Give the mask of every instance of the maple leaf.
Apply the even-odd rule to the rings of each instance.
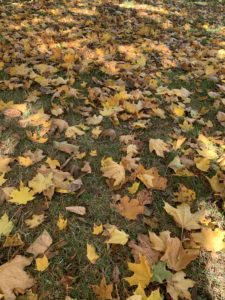
[[[149,148],[150,152],[151,152],[155,151],[157,155],[157,156],[164,157],[164,152],[169,152],[168,146],[165,142],[160,139],[150,139],[149,142]]]
[[[125,182],[125,170],[122,164],[119,164],[113,161],[111,157],[109,157],[107,158],[102,160],[101,165],[102,165],[101,170],[103,174],[103,176],[113,180],[113,184],[111,185],[115,186],[113,187],[120,186]]]
[[[95,235],[100,235],[103,231],[103,225],[102,224],[98,225],[94,224],[92,233]]]
[[[196,194],[195,191],[192,190],[187,188],[187,187],[181,184],[179,184],[179,191],[174,193],[174,197],[175,196],[177,197],[173,200],[176,202],[181,202],[181,203],[185,202],[189,203],[193,202],[196,198]]]
[[[31,218],[26,220],[25,219],[25,224],[31,229],[35,228],[41,224],[44,220],[45,218],[44,214],[40,214],[40,215],[33,214]]]
[[[187,230],[189,230],[200,229],[201,227],[198,222],[199,222],[200,218],[203,214],[203,212],[202,211],[198,212],[192,214],[190,210],[190,206],[189,205],[184,203],[180,205],[176,208],[173,207],[166,202],[164,208],[168,214],[172,216],[177,224],[181,227]]]
[[[113,284],[111,284],[107,285],[106,280],[104,275],[99,286],[97,285],[93,285],[92,288],[94,292],[99,300],[111,300],[112,298]]]
[[[1,235],[6,236],[8,236],[12,230],[13,228],[13,222],[9,220],[8,216],[5,212],[1,218],[0,219],[0,238],[1,236]]]
[[[53,185],[52,178],[53,180],[53,175],[54,174],[50,173],[46,176],[44,176],[40,173],[39,173],[31,180],[30,180],[28,184],[29,186],[32,190],[33,194],[41,193],[42,192],[46,190],[51,186]]]
[[[35,283],[32,277],[29,276],[23,269],[31,263],[31,259],[27,258],[23,256],[17,255],[15,258],[8,262],[0,266],[0,289],[4,296],[4,300],[14,300],[16,299],[16,295],[14,294],[14,290],[19,290],[20,292],[24,291],[24,293],[26,289],[31,288],[34,284]]]
[[[116,206],[121,215],[125,217],[126,219],[131,220],[135,220],[139,214],[143,214],[144,210],[144,206],[142,205],[140,205],[139,201],[136,199],[129,199],[129,197],[127,196],[123,196],[125,197],[121,198],[120,203]]]
[[[170,232],[168,231],[163,231],[162,233],[161,231],[158,237],[154,232],[149,232],[149,238],[152,248],[157,251],[161,252],[165,252],[166,248],[166,244],[168,239],[170,239]]]
[[[36,258],[35,260],[36,264],[36,270],[40,272],[46,271],[45,270],[48,268],[49,264],[48,259],[44,254],[44,256],[40,258]]]
[[[22,182],[20,184],[20,188],[18,189],[13,189],[13,190],[10,195],[10,199],[7,201],[20,205],[25,205],[30,201],[34,199],[34,194],[27,186],[26,188]]]
[[[225,248],[225,244],[224,240],[225,236],[225,231],[221,230],[222,229],[217,228],[214,230],[213,230],[210,228],[202,227],[201,230],[201,232],[195,233],[191,233],[191,237],[194,242],[200,245],[200,247],[206,250],[207,251],[213,251],[215,252],[223,250]]]
[[[155,282],[163,283],[164,280],[167,280],[171,278],[172,274],[170,271],[166,270],[166,266],[164,262],[158,262],[158,263],[152,266],[153,274],[152,282],[153,281],[157,281]]]
[[[199,254],[199,251],[195,249],[184,249],[181,242],[178,238],[171,238],[171,237],[166,240],[166,246],[164,254],[161,258],[161,261],[165,261],[168,267],[168,268],[172,269],[176,271],[179,271],[186,268],[187,265],[192,261],[196,259]]]
[[[87,244],[87,257],[89,261],[93,264],[96,264],[94,263],[98,260],[99,256],[96,252],[95,247],[93,245],[89,244]]]
[[[146,170],[142,165],[139,165],[138,169],[136,170],[137,178],[141,180],[147,188],[151,189],[164,190],[166,190],[165,189],[167,185],[167,179],[163,177],[160,176],[158,172],[158,169],[154,167],[150,169]]]
[[[139,255],[139,259],[140,263],[128,263],[128,269],[134,273],[131,277],[126,277],[125,279],[130,285],[131,286],[140,284],[141,287],[144,288],[149,284],[152,278],[152,273],[151,268],[146,257],[142,255]]]
[[[181,271],[174,274],[171,279],[168,280],[167,285],[167,292],[169,293],[173,300],[178,300],[178,298],[190,300],[192,299],[191,296],[190,291],[189,293],[188,289],[193,287],[195,283],[194,281],[189,279],[185,279],[186,275],[184,272]]]
[[[151,293],[148,297],[146,294],[144,290],[141,286],[140,283],[135,291],[133,296],[127,298],[127,300],[162,300],[162,295],[161,297],[159,289],[156,290],[151,292]]]
[[[111,244],[118,244],[125,245],[127,242],[129,237],[122,229],[121,231],[117,229],[117,227],[113,225],[109,225],[111,226],[108,226],[107,230],[109,234],[109,238],[106,242],[106,243]]]
[[[58,226],[59,230],[63,230],[67,227],[68,221],[67,219],[62,216],[62,214],[59,214],[59,217],[57,223],[57,228]]]

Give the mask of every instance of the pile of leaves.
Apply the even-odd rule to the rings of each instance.
[[[12,300],[17,298],[30,300],[41,299],[125,299],[129,300],[194,299],[207,290],[207,279],[202,278],[204,287],[196,288],[199,284],[194,268],[203,255],[221,260],[225,246],[224,215],[225,187],[225,111],[224,42],[225,28],[221,26],[222,5],[211,7],[191,4],[187,9],[187,4],[165,0],[140,2],[92,1],[40,1],[9,3],[0,6],[0,206],[0,299]],[[216,293],[209,281],[211,292],[217,300],[225,291],[222,279]],[[44,280],[52,288],[52,293],[43,285]],[[85,278],[89,272],[92,276],[90,280]]]

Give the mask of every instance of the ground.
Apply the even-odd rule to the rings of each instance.
[[[224,161],[225,91],[224,61],[225,31],[223,20],[224,4],[219,1],[108,1],[94,0],[60,1],[4,1],[0,3],[0,206],[0,219],[5,212],[13,224],[12,231],[4,234],[0,231],[0,265],[5,264],[19,254],[27,256],[26,249],[46,229],[54,241],[46,253],[50,265],[43,272],[36,270],[35,261],[25,270],[36,279],[31,291],[40,299],[63,299],[67,296],[79,300],[98,299],[92,286],[99,285],[104,275],[108,284],[113,283],[112,298],[121,300],[133,295],[135,289],[123,279],[132,275],[127,263],[135,260],[129,245],[105,244],[108,239],[107,223],[116,226],[138,244],[138,235],[169,230],[172,237],[178,237],[188,249],[192,233],[200,230],[185,230],[164,209],[165,201],[176,208],[179,204],[173,200],[181,195],[181,203],[186,201],[181,184],[196,194],[188,203],[193,213],[202,209],[207,217],[200,221],[202,227],[222,230],[224,226],[225,181],[224,177],[225,165]],[[225,292],[224,267],[225,254],[221,251],[209,251],[201,244],[200,253],[183,271],[196,284],[189,291],[194,300],[224,299]],[[120,212],[118,204],[125,195],[134,200],[142,189],[149,195],[142,212],[131,221]],[[49,189],[40,187],[40,192],[35,192],[30,183],[44,165],[51,174],[56,169],[60,182],[54,185],[53,195],[49,196]],[[167,182],[164,187],[157,188],[158,177],[153,185],[154,175],[149,186],[138,174],[141,165],[147,170],[155,167]],[[22,182],[35,197],[25,205],[12,201],[12,191],[18,190]],[[173,299],[166,289],[167,281],[150,283],[145,291],[148,295],[158,287],[165,299]],[[33,151],[42,149],[44,157],[38,161],[21,161],[29,150]],[[105,174],[104,167],[109,156],[116,163],[116,177]],[[4,247],[4,241],[15,233],[19,234],[23,242],[17,246]],[[95,264],[88,260],[86,251],[87,243],[94,246],[99,257]],[[45,215],[44,221],[32,229],[25,222],[34,215]],[[80,148],[74,152],[60,151],[57,143],[65,141]],[[149,140],[164,140],[164,150],[160,153],[149,147]],[[60,186],[61,181],[66,184],[77,179],[83,180],[77,191]],[[65,209],[69,206],[81,206],[86,208],[86,215],[73,214]],[[103,234],[93,235],[93,225],[105,225]],[[68,225],[60,229],[57,223],[60,213]],[[128,189],[135,182],[140,183],[139,189],[132,194]],[[45,162],[47,158],[58,161],[58,166],[51,167]],[[125,179],[120,177],[119,167],[125,170]],[[27,295],[19,295],[18,299],[32,299]],[[66,171],[66,180],[61,174]],[[178,271],[166,266],[172,272]],[[103,296],[99,299],[111,299]]]

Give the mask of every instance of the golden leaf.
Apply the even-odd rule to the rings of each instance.
[[[28,203],[30,201],[34,199],[34,194],[27,186],[26,188],[22,182],[20,183],[20,187],[19,189],[15,189],[11,192],[9,202],[11,202],[20,205],[24,205]]]
[[[17,233],[12,236],[7,236],[7,237],[3,245],[3,247],[14,247],[23,245],[24,243],[21,238],[20,234],[18,233]]]
[[[97,285],[93,285],[92,288],[94,292],[99,300],[109,300],[113,299],[111,293],[112,295],[113,288],[113,284],[111,284],[107,285],[104,275],[99,286]]]
[[[109,239],[105,242],[108,244],[118,244],[125,245],[127,243],[129,235],[127,234],[123,231],[118,230],[116,227],[116,226],[111,225],[108,229],[107,227],[107,231],[109,232]]]
[[[49,264],[48,259],[44,254],[44,256],[40,258],[36,258],[35,263],[36,261],[36,267],[37,271],[41,272],[45,271],[48,268]]]
[[[95,235],[99,235],[103,232],[103,228],[102,224],[98,225],[94,224],[92,233]]]
[[[120,203],[116,205],[117,208],[120,214],[129,220],[135,220],[139,214],[143,214],[144,210],[144,206],[142,205],[140,205],[139,201],[136,199],[129,199],[129,197],[128,196],[124,196],[120,201]]]
[[[33,214],[31,218],[26,220],[25,219],[25,224],[31,229],[35,228],[41,224],[44,220],[45,218],[44,214],[40,214],[40,215]]]
[[[137,285],[138,287],[139,283],[141,287],[144,288],[149,284],[153,275],[152,274],[151,268],[146,257],[141,255],[139,255],[139,259],[140,263],[128,263],[128,269],[134,273],[131,277],[126,277],[125,280],[131,285],[129,286]]]
[[[96,252],[95,247],[93,245],[89,244],[87,244],[87,257],[89,261],[93,264],[96,264],[94,263],[98,260],[99,256]]]
[[[67,219],[62,216],[62,214],[59,214],[59,217],[57,223],[57,228],[58,226],[59,230],[63,230],[67,227],[68,221]]]
[[[134,194],[138,191],[140,184],[140,182],[134,182],[131,187],[128,188],[128,190],[130,194]]]
[[[40,193],[46,190],[51,186],[53,185],[52,178],[53,180],[53,175],[54,174],[50,173],[46,176],[44,176],[40,173],[36,173],[38,174],[31,180],[30,180],[28,184],[29,186],[32,190],[33,194]]]

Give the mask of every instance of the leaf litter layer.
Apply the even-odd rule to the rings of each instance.
[[[225,145],[224,141],[225,111],[224,43],[223,6],[220,2],[150,1],[82,1],[58,1],[6,2],[0,6],[0,204],[0,299],[123,299],[133,300],[188,299],[222,299],[225,292],[223,268],[224,255]]]

